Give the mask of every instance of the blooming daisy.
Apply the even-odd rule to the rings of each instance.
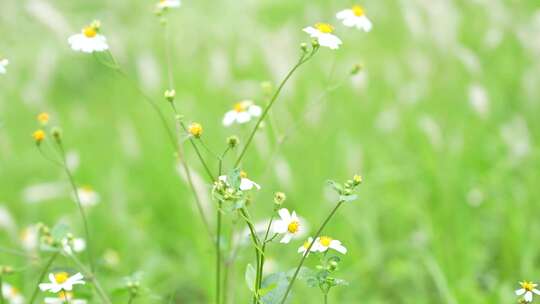
[[[365,11],[363,7],[359,5],[355,5],[350,9],[346,9],[341,11],[337,13],[336,17],[341,20],[344,25],[348,27],[355,27],[368,33],[372,28],[372,24],[365,14]]]
[[[261,107],[256,105],[250,100],[245,100],[243,101],[237,102],[234,106],[232,110],[228,111],[223,118],[223,122],[224,126],[230,126],[235,122],[239,124],[247,123],[254,117],[258,117],[261,115],[262,111]]]
[[[87,302],[86,300],[80,299],[76,299],[73,297],[73,293],[71,292],[60,291],[57,296],[58,297],[47,297],[44,299],[44,303],[47,304],[60,304],[64,303],[79,304],[86,304]]]
[[[98,193],[94,191],[92,187],[88,186],[82,186],[84,187],[79,187],[77,190],[78,196],[83,207],[90,207],[95,205],[99,203],[100,199],[100,197]]]
[[[8,304],[23,304],[24,302],[24,298],[19,291],[19,290],[6,283],[2,284],[1,296],[6,300]]]
[[[347,249],[343,246],[339,240],[336,240],[331,238],[327,236],[322,236],[316,240],[317,244],[317,250],[321,252],[325,252],[329,249],[333,249],[343,254],[347,253]]]
[[[337,36],[333,34],[334,30],[333,26],[327,23],[318,23],[313,26],[311,26],[304,28],[303,31],[309,34],[313,38],[317,39],[318,43],[322,46],[328,47],[331,49],[338,49],[342,42]]]
[[[67,272],[60,272],[54,274],[50,272],[49,277],[50,283],[43,283],[39,284],[39,288],[43,291],[49,291],[53,293],[57,293],[61,291],[70,291],[73,289],[73,285],[82,284],[86,284],[83,280],[83,276],[80,272],[70,277]]]
[[[280,242],[283,243],[289,243],[292,238],[298,236],[302,231],[302,227],[299,219],[295,211],[292,212],[292,214],[285,208],[283,208],[278,211],[278,213],[281,219],[276,221],[274,228],[274,232],[280,234],[284,234],[284,235]]]
[[[69,37],[68,41],[72,49],[76,51],[81,51],[87,53],[99,52],[104,51],[108,49],[108,45],[104,36],[99,34],[100,22],[98,21],[93,21],[90,25],[83,28],[81,33],[76,34]]]
[[[241,171],[240,174],[240,184],[239,189],[243,191],[247,191],[252,189],[255,188],[259,191],[261,189],[260,185],[253,181],[248,178],[247,179],[247,174],[245,171]],[[228,183],[227,176],[223,175],[219,177],[219,180],[223,182],[228,185]]]
[[[311,246],[311,247],[310,251],[308,252],[308,249],[312,242],[313,242],[313,238],[309,236],[308,240],[305,241],[303,245],[298,248],[298,253],[302,253],[302,255],[309,255],[309,253],[310,252],[314,252],[319,251],[318,244],[320,243],[316,242]]]
[[[0,59],[0,74],[5,74],[7,72],[6,68],[9,63],[9,60],[4,58],[5,59]]]
[[[519,296],[523,296],[523,299],[527,302],[532,302],[533,298],[533,293],[537,295],[540,295],[540,290],[539,290],[535,288],[539,285],[532,282],[524,281],[519,283],[521,287],[521,288],[515,291],[516,295]]]
[[[179,0],[160,0],[157,5],[158,10],[159,9],[176,8],[181,6],[181,1]]]
[[[62,247],[65,253],[69,255],[70,255],[74,253],[78,253],[84,251],[86,248],[86,242],[84,239],[80,238],[75,238],[71,239],[65,238],[62,241]]]

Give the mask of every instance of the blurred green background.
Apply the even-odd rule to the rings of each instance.
[[[540,5],[539,1],[495,0],[383,0],[362,2],[374,24],[373,32],[365,33],[339,25],[334,13],[354,4],[348,1],[254,0],[244,1],[184,1],[183,6],[169,14],[177,106],[187,120],[204,124],[204,140],[214,150],[223,150],[226,136],[237,134],[243,143],[253,124],[224,128],[220,121],[236,100],[251,99],[260,104],[267,102],[261,84],[267,80],[275,86],[299,57],[299,44],[310,40],[300,29],[319,21],[333,22],[344,45],[337,52],[324,49],[298,71],[286,87],[271,114],[271,122],[259,132],[243,164],[252,179],[263,185],[250,208],[257,221],[269,218],[274,191],[284,191],[288,197],[286,207],[295,210],[310,223],[312,234],[332,206],[325,183],[327,179],[345,180],[358,172],[364,176],[360,200],[343,207],[325,232],[349,247],[339,274],[351,284],[331,291],[330,303],[513,303],[518,280],[540,280],[539,159],[540,105]],[[125,71],[156,101],[167,87],[163,29],[153,11],[153,1],[3,0],[0,5],[0,52],[11,61],[6,75],[0,75],[0,248],[21,249],[20,231],[39,221],[51,225],[64,220],[82,237],[83,230],[63,172],[40,156],[30,135],[38,125],[35,116],[42,111],[50,112],[53,125],[61,125],[79,184],[90,185],[101,195],[101,202],[90,210],[89,217],[96,254],[101,257],[98,275],[109,291],[121,285],[121,278],[141,271],[146,292],[136,303],[166,303],[172,294],[175,303],[211,303],[214,291],[214,253],[188,188],[177,171],[173,152],[158,118],[145,101],[126,80],[88,55],[71,51],[66,38],[94,19],[100,19],[112,50]],[[35,284],[40,266],[0,250],[0,263],[25,269],[4,280],[22,289],[27,298]],[[241,250],[235,267],[231,269],[230,303],[246,303],[250,295],[244,280],[245,265],[254,261],[252,250]],[[292,269],[298,262],[299,239],[288,245],[276,244],[269,248],[270,272]],[[210,222],[214,223],[213,206],[203,171],[189,145],[185,146]],[[322,302],[319,291],[298,283],[292,303]],[[358,75],[348,76],[352,67],[359,62],[365,68]],[[164,100],[160,105],[172,125],[173,115]],[[115,303],[126,302],[126,294],[115,293]],[[55,267],[70,266],[68,259],[59,259]],[[232,217],[225,218],[229,230]],[[327,89],[341,83],[337,90]]]

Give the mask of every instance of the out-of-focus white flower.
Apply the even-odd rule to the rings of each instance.
[[[160,0],[157,4],[158,9],[175,8],[180,7],[181,5],[181,1],[179,0]]]
[[[65,303],[78,304],[86,304],[87,302],[86,300],[73,298],[75,297],[74,296],[72,292],[70,292],[60,291],[57,296],[58,297],[47,297],[44,299],[44,303],[47,304],[61,304]]]
[[[32,251],[36,249],[38,245],[39,237],[39,233],[38,228],[34,225],[32,225],[25,228],[21,231],[20,236],[21,243],[23,248],[28,251]]]
[[[274,232],[280,234],[284,235],[280,242],[283,243],[289,243],[293,237],[298,237],[301,233],[303,229],[300,220],[295,211],[291,214],[287,208],[283,208],[278,211],[278,213],[281,219],[276,221],[274,225]]]
[[[517,162],[530,155],[532,146],[530,136],[531,138],[529,129],[527,125],[527,121],[521,116],[517,116],[510,121],[501,126],[500,130],[500,134],[504,143],[506,144],[509,151],[510,157],[512,161]]]
[[[68,41],[72,49],[76,51],[81,51],[87,53],[99,52],[104,51],[109,49],[105,36],[99,34],[100,25],[100,21],[93,21],[90,25],[83,28],[81,33],[76,34],[69,37]]]
[[[316,240],[317,246],[317,250],[321,252],[325,252],[329,249],[333,249],[343,254],[347,253],[347,249],[342,245],[340,241],[327,236],[322,236]]]
[[[4,58],[5,59],[0,59],[0,74],[4,74],[8,71],[7,70],[6,68],[9,63],[9,60]]]
[[[313,238],[311,237],[309,237],[303,244],[303,245],[298,248],[298,253],[302,253],[302,255],[309,255],[309,252],[315,252],[319,251],[318,244],[319,246],[319,242],[315,242],[312,246],[311,243],[313,242]],[[311,244],[311,247],[308,253],[308,249]]]
[[[119,264],[120,258],[118,252],[112,249],[107,249],[104,253],[103,258],[107,266],[111,267],[115,267]]]
[[[62,241],[62,247],[65,253],[69,255],[73,254],[74,253],[79,253],[85,250],[86,248],[86,242],[84,239],[80,238],[71,238],[73,239],[68,238],[64,238]]]
[[[234,123],[243,124],[248,122],[254,117],[258,117],[261,115],[262,111],[261,107],[256,105],[250,100],[246,100],[235,103],[234,108],[226,113],[223,119],[224,126],[229,126]]]
[[[348,27],[355,27],[368,33],[372,28],[372,22],[366,17],[365,11],[363,7],[359,5],[355,5],[350,9],[346,9],[341,11],[337,13],[336,17],[343,22],[344,25]]]
[[[484,119],[488,113],[489,109],[489,101],[488,96],[486,90],[482,86],[478,84],[474,84],[469,87],[469,93],[468,91],[469,98],[469,102],[473,109]]]
[[[240,184],[239,189],[243,191],[247,191],[252,189],[255,188],[259,191],[261,189],[260,185],[253,181],[247,178],[247,174],[245,171],[241,171],[240,174]],[[227,176],[223,175],[219,176],[219,180],[223,182],[228,185]]]
[[[13,217],[7,208],[6,208],[0,204],[0,228],[4,228],[11,231],[15,228],[15,223]]]
[[[84,284],[83,277],[82,273],[77,273],[70,277],[67,272],[60,272],[54,274],[50,272],[49,277],[50,283],[40,283],[39,287],[41,291],[49,291],[53,293],[57,293],[61,291],[73,291],[73,285]]]
[[[338,49],[342,42],[340,38],[333,34],[334,30],[333,26],[327,23],[317,23],[314,27],[310,26],[303,29],[303,31],[309,34],[313,38],[317,39],[319,45],[327,47],[331,49]]]
[[[91,187],[87,186],[83,186],[83,187],[78,188],[77,192],[81,203],[83,207],[91,207],[99,203],[100,199],[100,197],[98,193],[94,191]]]
[[[524,281],[519,283],[521,288],[515,291],[516,295],[519,296],[523,296],[523,298],[526,302],[530,302],[529,303],[533,301],[533,294],[540,295],[540,290],[539,290],[535,288],[539,285],[532,282]]]
[[[24,302],[24,298],[20,292],[19,291],[19,290],[9,284],[5,283],[2,284],[1,296],[6,300],[8,304],[23,304]]]

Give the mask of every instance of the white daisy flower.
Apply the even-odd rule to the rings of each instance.
[[[313,27],[310,26],[303,29],[303,31],[309,34],[313,38],[317,39],[318,43],[322,46],[328,47],[331,49],[338,49],[342,42],[338,37],[333,34],[334,30],[333,26],[327,23],[318,23]]]
[[[58,297],[47,297],[44,299],[44,303],[47,304],[61,304],[65,303],[78,304],[86,304],[87,302],[86,300],[74,298],[73,293],[71,292],[60,291],[57,296]]]
[[[278,211],[278,213],[281,219],[276,221],[274,225],[274,232],[280,234],[284,234],[284,235],[280,242],[283,243],[289,243],[293,237],[298,237],[302,232],[303,228],[300,222],[301,221],[294,210],[291,215],[288,210],[289,209],[283,208]]]
[[[109,48],[105,37],[99,34],[100,23],[99,21],[95,21],[88,26],[82,29],[82,32],[69,37],[68,41],[72,49],[76,51],[81,51],[87,53],[99,52],[107,50]]]
[[[250,100],[246,100],[235,103],[233,110],[228,111],[223,118],[223,122],[224,126],[230,126],[235,122],[239,124],[243,124],[248,122],[254,117],[259,117],[262,113],[262,108],[256,105]]]
[[[84,239],[80,238],[75,238],[71,239],[65,238],[62,241],[62,245],[63,249],[66,254],[70,255],[74,253],[79,253],[85,250],[86,248],[86,242]]]
[[[2,284],[1,296],[6,300],[8,304],[23,304],[24,302],[24,298],[18,289],[6,283]]]
[[[308,253],[308,249],[312,242],[313,242],[313,238],[309,236],[308,240],[305,241],[303,245],[298,248],[298,253],[302,253],[302,255],[309,255],[310,252],[314,252],[319,251],[318,244],[319,246],[319,242],[316,241],[311,247],[310,251],[309,251]]]
[[[259,191],[261,189],[260,185],[253,181],[247,178],[247,174],[245,171],[241,171],[240,174],[240,187],[239,185],[240,190],[245,191],[251,190],[251,189],[255,188]],[[219,180],[223,182],[228,185],[227,176],[223,175],[219,176]]]
[[[524,281],[519,283],[521,287],[521,288],[515,291],[516,295],[519,296],[523,296],[523,298],[526,302],[530,302],[529,303],[533,301],[533,294],[540,295],[540,290],[539,290],[535,288],[539,285],[532,282],[530,282]]]
[[[73,289],[73,285],[84,284],[83,277],[82,273],[78,273],[70,277],[67,272],[60,272],[54,274],[50,272],[49,277],[50,283],[43,283],[39,284],[40,291],[49,291],[53,293],[57,293],[61,291],[70,291]]]
[[[6,68],[9,63],[9,60],[4,58],[5,59],[0,59],[0,74],[6,74],[7,71]]]
[[[372,28],[372,24],[365,14],[365,11],[363,7],[359,5],[355,5],[350,9],[346,9],[341,11],[337,13],[336,17],[341,20],[344,25],[348,27],[355,27],[368,33]]]
[[[346,254],[347,250],[341,243],[339,240],[336,240],[331,238],[327,236],[322,236],[316,240],[317,244],[317,250],[321,252],[325,252],[329,249],[333,249],[343,254]]]
[[[92,187],[86,186],[82,186],[84,187],[79,187],[77,191],[82,206],[87,207],[91,207],[99,203],[100,199],[100,197],[98,193],[94,191]]]
[[[181,6],[181,1],[179,0],[160,0],[157,5],[158,9],[176,8]]]

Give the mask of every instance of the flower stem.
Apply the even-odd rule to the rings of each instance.
[[[263,111],[262,115],[260,116],[255,125],[248,138],[248,139],[235,163],[234,167],[238,167],[238,166],[242,160],[260,125],[279,96],[283,88],[288,81],[297,69],[303,64],[313,57],[313,55],[317,52],[318,48],[314,48],[310,54],[303,52],[298,61],[288,73],[282,81],[272,97],[270,101]]]
[[[39,284],[42,282],[46,275],[49,269],[59,254],[59,250],[52,255],[43,269],[40,275],[37,283],[29,302],[31,304],[33,304],[37,296],[39,289]]]
[[[328,293],[324,293],[324,304],[328,304]]]
[[[242,208],[243,209],[240,209],[241,214],[244,218],[247,224],[251,234],[251,237],[255,247],[256,259],[256,266],[257,272],[256,279],[254,283],[254,292],[253,303],[258,303],[258,293],[259,271],[261,259],[261,251],[259,247],[260,242],[257,236],[255,228],[252,222],[251,221],[246,209]]]
[[[218,208],[216,211],[217,220],[216,235],[216,304],[220,304],[221,295],[220,291],[221,285],[221,253],[220,242],[221,238],[222,218],[221,209],[222,205],[222,201],[218,201]]]
[[[269,222],[267,227],[262,245],[261,251],[260,265],[258,270],[257,268],[257,279],[258,277],[257,287],[258,291],[262,286],[263,274],[265,259],[265,251],[268,238],[270,229],[272,225],[274,217],[273,218],[273,214]]]
[[[95,268],[93,257],[93,255],[89,230],[87,218],[83,207],[80,198],[79,193],[72,174],[67,164],[65,151],[61,140],[57,138],[56,142],[60,151],[63,164],[63,167],[68,178],[76,199],[76,201],[79,211],[81,217],[83,222],[87,247],[87,256],[91,271],[94,272]]]
[[[92,282],[98,295],[101,299],[103,303],[108,304],[112,304],[111,300],[109,298],[99,282],[96,278],[94,273],[93,272],[88,270],[79,260],[75,255],[76,254],[71,254],[67,256],[69,256],[84,274],[84,275],[88,280]]]
[[[311,249],[314,244],[316,239],[320,236],[323,230],[327,224],[334,215],[339,208],[344,202],[345,201],[340,200],[332,210],[320,227],[313,238],[314,241],[310,244],[306,251],[306,252],[310,252]],[[299,264],[296,269],[284,295],[280,303],[284,304],[289,294],[303,264],[307,256],[307,254],[304,255],[303,254]]]

